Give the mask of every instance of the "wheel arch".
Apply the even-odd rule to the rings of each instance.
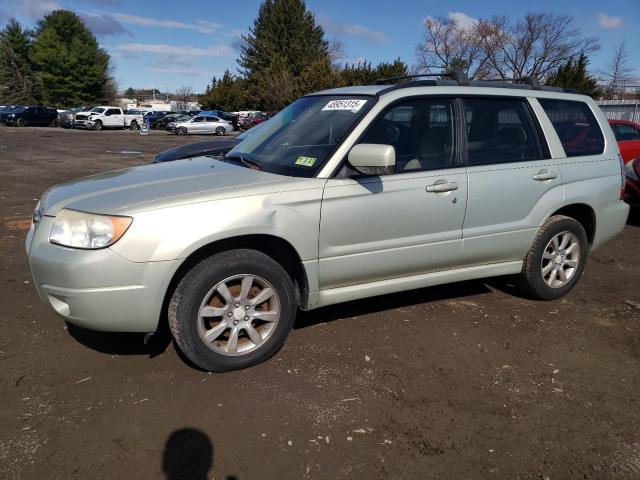
[[[587,235],[587,239],[590,246],[593,245],[596,229],[596,215],[594,209],[589,205],[582,203],[572,203],[561,207],[556,210],[547,217],[545,221],[552,216],[557,215],[563,215],[572,218],[580,223],[583,227]]]
[[[249,249],[259,251],[269,256],[281,265],[290,276],[294,284],[297,306],[304,308],[308,302],[309,283],[306,272],[301,259],[295,248],[286,240],[278,236],[266,234],[248,234],[217,240],[202,246],[185,258],[175,272],[166,291],[162,309],[164,313],[178,284],[191,268],[202,260],[220,252],[237,249]]]

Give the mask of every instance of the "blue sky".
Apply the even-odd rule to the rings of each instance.
[[[70,9],[82,16],[111,55],[118,87],[151,88],[173,91],[182,86],[191,86],[195,92],[202,92],[213,76],[220,76],[225,69],[236,70],[241,35],[247,33],[257,15],[260,0],[215,1],[205,0],[184,1],[144,0],[131,1],[119,0],[0,0],[0,20],[3,24],[10,15],[29,26],[56,7]],[[343,43],[345,61],[352,62],[365,59],[374,63],[399,57],[410,65],[416,64],[415,49],[422,36],[424,18],[428,16],[454,16],[463,22],[500,13],[516,18],[531,10],[533,3],[509,0],[476,1],[466,0],[405,0],[392,2],[387,0],[307,0],[307,6],[316,16],[317,21],[324,26],[328,39],[337,38]],[[537,0],[534,10],[570,14],[585,36],[599,37],[602,48],[592,56],[592,70],[604,69],[615,46],[625,39],[635,77],[640,77],[640,0],[611,0],[606,2],[590,0]]]

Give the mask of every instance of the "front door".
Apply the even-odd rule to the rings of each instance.
[[[374,121],[359,143],[392,144],[396,153],[396,166],[394,174],[378,176],[359,176],[346,165],[342,168],[341,178],[329,179],[325,187],[322,205],[319,242],[319,274],[320,290],[448,269],[461,263],[462,228],[467,197],[467,182],[465,169],[459,165],[456,102],[451,99],[418,98],[391,105]]]

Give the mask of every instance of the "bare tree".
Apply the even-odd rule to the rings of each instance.
[[[189,110],[189,104],[193,99],[193,91],[191,86],[181,86],[176,92],[175,96],[177,109],[180,111]]]
[[[455,18],[441,17],[428,17],[424,22],[425,32],[424,39],[418,46],[416,50],[418,61],[418,69],[429,72],[439,70],[447,71],[458,70],[465,72],[471,78],[485,78],[488,73],[486,66],[487,57],[480,44],[476,25],[468,26],[463,26]]]
[[[615,48],[613,56],[607,66],[607,70],[600,73],[606,85],[605,98],[612,99],[619,96],[624,97],[627,86],[632,79],[633,69],[629,64],[629,58],[626,46],[626,42],[622,41],[619,46]]]
[[[515,79],[530,76],[543,81],[559,67],[578,54],[594,52],[599,46],[595,38],[582,37],[580,30],[573,26],[573,20],[571,16],[552,13],[528,13],[522,18],[513,23],[505,16],[495,16],[489,19],[479,19],[464,27],[454,18],[439,17],[434,19],[428,18],[425,22],[425,39],[417,48],[418,61],[423,65],[432,65],[438,62],[444,70],[458,69],[466,72],[470,78],[481,78],[495,77],[506,79]]]
[[[573,16],[551,13],[527,13],[524,18],[512,23],[504,16],[495,16],[488,20],[482,20],[478,23],[477,34],[486,56],[491,71],[500,78],[511,79],[526,77],[533,77],[543,81],[563,64],[581,53],[588,54],[598,49],[599,45],[596,39],[592,37],[583,38],[580,30],[573,26]]]
[[[330,61],[334,63],[343,58],[344,54],[344,50],[342,41],[334,38],[329,42],[328,49],[328,53]]]

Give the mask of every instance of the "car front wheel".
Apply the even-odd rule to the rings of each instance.
[[[217,127],[215,131],[216,135],[219,136],[224,136],[226,133],[226,131],[224,127]]]
[[[168,312],[169,325],[178,347],[194,364],[208,371],[220,372],[245,368],[267,360],[280,349],[293,325],[296,313],[296,307],[293,283],[285,270],[269,256],[255,250],[239,249],[216,254],[195,265],[178,284],[170,302]]]
[[[525,257],[522,271],[517,282],[522,291],[532,297],[545,300],[554,300],[567,294],[575,285],[579,279],[585,267],[589,246],[587,236],[582,224],[572,218],[561,215],[554,215],[548,219],[540,229],[529,251]]]
[[[103,125],[101,121],[99,120],[98,120],[94,123],[93,128],[95,131],[99,131],[102,130]]]

